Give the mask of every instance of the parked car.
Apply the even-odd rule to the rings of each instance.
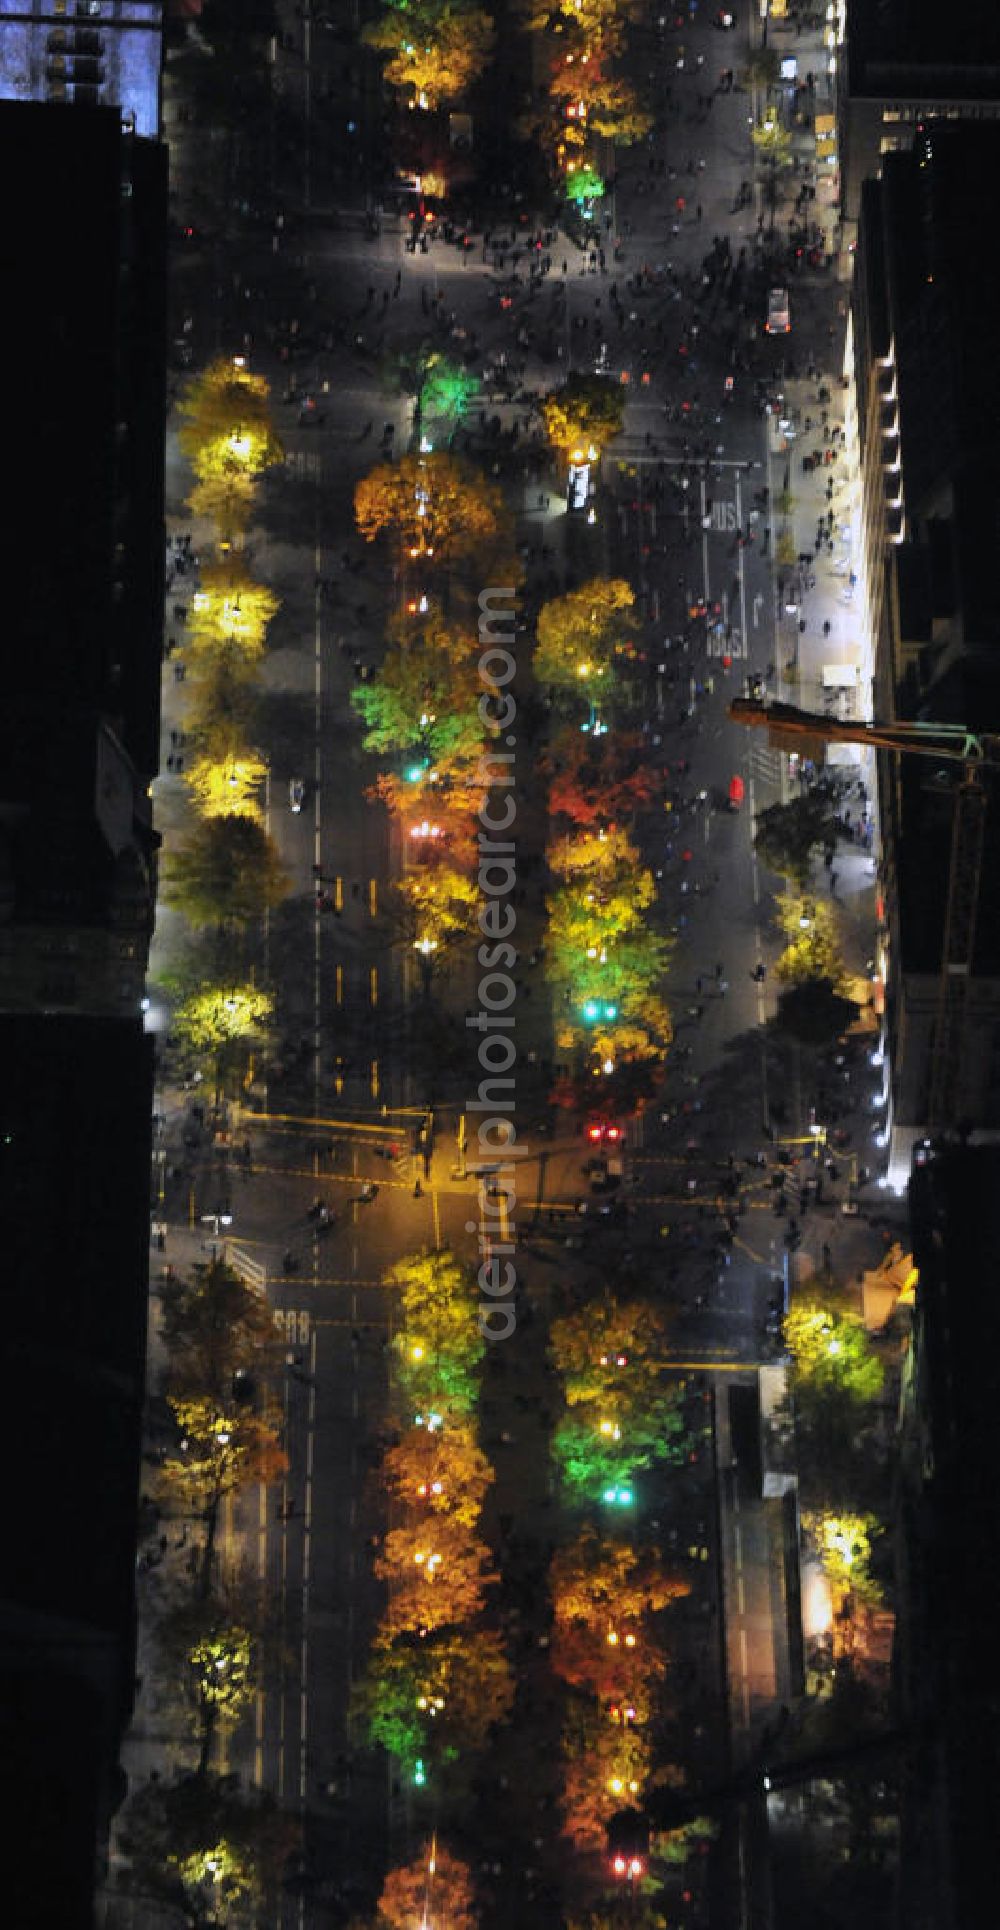
[[[764,331],[770,334],[785,334],[790,332],[790,310],[788,289],[783,287],[774,287],[768,291],[767,314]]]

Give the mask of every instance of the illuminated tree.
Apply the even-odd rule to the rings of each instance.
[[[582,826],[626,821],[650,805],[662,788],[662,775],[647,759],[646,741],[637,733],[613,732],[597,737],[572,728],[561,731],[553,738],[547,767],[550,773],[549,808],[552,816],[563,816]]]
[[[543,398],[542,410],[546,431],[551,443],[567,461],[581,462],[595,461],[609,442],[620,433],[624,418],[624,399],[618,386],[602,376],[572,372],[562,387]]]
[[[256,1484],[268,1485],[282,1478],[288,1471],[288,1460],[279,1442],[280,1408],[270,1395],[259,1396],[259,1412],[232,1393],[227,1399],[195,1394],[167,1396],[178,1432],[178,1442],[161,1463],[160,1484],[169,1503],[187,1514],[202,1516],[206,1529],[200,1572],[199,1592],[204,1599],[210,1594],[219,1508],[224,1496]]]
[[[574,1687],[586,1690],[603,1702],[647,1703],[652,1686],[666,1671],[666,1659],[648,1629],[612,1614],[604,1625],[577,1623],[558,1625],[551,1642],[551,1666],[560,1679]]]
[[[495,1630],[444,1628],[424,1637],[378,1638],[370,1654],[367,1674],[357,1701],[371,1740],[382,1745],[401,1762],[411,1765],[420,1759],[430,1767],[485,1748],[493,1728],[508,1716],[514,1697],[513,1673]]]
[[[416,1527],[393,1528],[385,1537],[383,1553],[374,1560],[375,1576],[390,1583],[388,1625],[394,1635],[466,1623],[479,1612],[483,1603],[483,1589],[490,1562],[490,1549],[458,1524],[439,1515]]]
[[[796,1386],[807,1382],[817,1391],[844,1395],[857,1404],[875,1400],[881,1391],[884,1378],[882,1365],[873,1349],[861,1317],[852,1313],[832,1310],[814,1298],[796,1296],[784,1318],[785,1341],[791,1355]]]
[[[564,1829],[578,1851],[605,1851],[607,1824],[613,1814],[639,1803],[651,1770],[652,1745],[647,1731],[634,1725],[620,1726],[612,1724],[588,1702],[573,1697],[567,1713],[563,1744],[565,1760],[563,1796]]]
[[[391,1870],[386,1877],[378,1907],[377,1930],[427,1930],[430,1924],[447,1926],[447,1930],[474,1930],[475,1921],[473,1880],[468,1866],[437,1843],[425,1843],[421,1852],[409,1865]]]
[[[586,212],[592,203],[602,198],[605,193],[605,185],[601,176],[589,162],[574,164],[567,169],[565,189],[567,200],[581,208]]]
[[[394,751],[413,752],[418,760],[427,759],[431,767],[449,767],[456,759],[470,761],[480,757],[486,734],[476,706],[483,689],[471,654],[461,667],[440,649],[425,646],[418,639],[406,649],[388,653],[375,680],[361,685],[352,692],[352,701],[365,723],[364,749],[379,754]]]
[[[550,94],[554,104],[562,103],[568,122],[589,134],[597,134],[622,145],[629,145],[646,138],[653,125],[653,116],[642,104],[632,83],[622,75],[609,72],[596,57],[584,61],[568,56],[556,66],[550,84]]]
[[[478,1301],[471,1275],[447,1249],[406,1257],[386,1273],[386,1285],[399,1291],[402,1321],[396,1341],[398,1385],[411,1414],[419,1413],[425,1423],[429,1413],[437,1411],[452,1425],[474,1409],[477,1387],[476,1371],[485,1347],[477,1319]]]
[[[397,463],[379,465],[358,483],[355,492],[355,514],[360,533],[370,543],[385,534],[394,535],[410,558],[435,559],[442,563],[472,554],[480,545],[494,541],[508,526],[500,491],[465,461],[446,453],[407,456]]]
[[[199,588],[193,595],[188,626],[189,646],[194,654],[222,652],[243,657],[252,663],[258,660],[263,650],[267,629],[280,607],[280,600],[269,588],[255,581],[238,555],[222,563],[204,565],[201,570]]]
[[[446,864],[424,866],[406,873],[398,880],[396,891],[402,906],[402,942],[413,950],[419,962],[425,996],[429,991],[433,973],[449,948],[475,930],[477,914],[481,900],[475,880]]]
[[[250,983],[222,985],[203,983],[184,999],[173,1015],[173,1028],[184,1047],[194,1056],[210,1061],[214,1067],[216,1098],[221,1094],[227,1069],[234,1062],[238,1062],[243,1052],[260,1038],[273,1013],[273,995]]]
[[[557,1551],[550,1568],[550,1587],[556,1625],[576,1622],[605,1624],[609,1619],[635,1623],[689,1593],[688,1585],[667,1574],[656,1549],[602,1539],[593,1527],[585,1527],[573,1541]]]
[[[601,884],[621,878],[624,873],[637,870],[639,865],[639,852],[624,830],[614,827],[579,831],[558,840],[548,849],[549,868],[558,876],[571,881],[589,879]]]
[[[123,1815],[120,1832],[124,1890],[175,1909],[187,1924],[230,1930],[250,1930],[277,1909],[283,1870],[299,1839],[299,1828],[262,1790],[233,1788],[234,1778],[205,1774],[139,1784]]]
[[[589,1302],[585,1308],[554,1321],[549,1332],[552,1356],[564,1381],[567,1404],[607,1400],[615,1407],[621,1398],[637,1408],[656,1398],[662,1379],[662,1365],[668,1344],[669,1322],[663,1307],[648,1300],[619,1301],[607,1291],[600,1300]]]
[[[544,605],[539,613],[533,666],[536,678],[541,682],[576,690],[591,698],[600,696],[600,680],[609,678],[617,648],[632,629],[629,615],[635,603],[634,592],[623,578],[596,578]]]
[[[802,1514],[802,1526],[817,1550],[830,1588],[835,1619],[848,1607],[863,1604],[876,1607],[883,1599],[883,1591],[871,1572],[872,1544],[883,1531],[878,1517],[872,1513],[836,1512],[817,1512],[806,1509]]]
[[[157,1622],[156,1635],[160,1666],[172,1691],[181,1690],[194,1710],[200,1734],[200,1767],[203,1772],[207,1767],[218,1718],[232,1723],[243,1713],[253,1695],[259,1679],[259,1646],[254,1629],[237,1608],[215,1594],[179,1601]]]
[[[839,945],[835,910],[824,900],[814,900],[794,891],[780,894],[775,903],[776,919],[788,942],[775,967],[776,975],[785,984],[794,985],[813,980],[825,980],[839,989],[846,979],[846,969]]]
[[[261,821],[263,815],[261,796],[267,775],[267,766],[263,758],[253,751],[246,751],[242,754],[219,760],[204,755],[196,758],[185,773],[185,782],[200,815],[205,818],[242,816]]]
[[[451,434],[462,420],[480,388],[479,379],[467,368],[425,343],[417,351],[401,355],[398,365],[400,380],[405,391],[414,397],[413,427],[415,440],[419,442],[424,421],[432,432],[437,424]]]
[[[204,518],[214,524],[221,539],[230,540],[240,536],[248,529],[253,518],[255,503],[255,485],[253,476],[240,473],[206,474],[198,478],[186,498],[186,505],[193,519]]]
[[[195,825],[182,843],[166,857],[164,897],[195,926],[220,926],[232,923],[250,923],[276,904],[288,893],[289,883],[279,861],[276,847],[262,826],[249,816],[210,817]]]
[[[801,891],[805,888],[810,873],[813,851],[821,845],[834,846],[838,829],[827,797],[817,790],[785,803],[777,803],[758,813],[755,820],[754,846],[761,863],[769,869],[786,877]]]
[[[398,1443],[383,1456],[379,1475],[390,1495],[418,1514],[440,1514],[470,1530],[478,1521],[486,1491],[495,1477],[490,1461],[475,1444],[471,1431],[463,1427],[433,1430],[410,1427]]]
[[[229,359],[219,358],[189,381],[177,407],[183,420],[178,439],[200,482],[253,481],[265,468],[283,459],[283,451],[271,420],[268,382]]]
[[[483,72],[492,53],[494,38],[492,18],[474,6],[449,5],[447,0],[411,0],[407,7],[390,5],[380,20],[364,28],[362,38],[376,50],[391,54],[384,71],[390,84],[411,98],[413,105],[434,112],[462,97]]]
[[[788,167],[792,158],[792,142],[790,134],[773,115],[769,115],[752,130],[752,140],[755,151],[773,174]]]

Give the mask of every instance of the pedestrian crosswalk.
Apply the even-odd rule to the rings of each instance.
[[[318,481],[321,473],[321,456],[317,450],[287,450],[285,457],[285,469],[288,474],[300,480]]]

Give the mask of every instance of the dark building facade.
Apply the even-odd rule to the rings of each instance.
[[[3,1378],[12,1456],[0,1590],[0,1796],[11,1854],[2,1883],[5,1919],[20,1928],[89,1926],[110,1816],[122,1796],[118,1756],[134,1683],[134,1594],[148,1275],[152,1050],[142,1022],[145,969],[155,901],[155,842],[148,791],[158,760],[158,692],[162,650],[166,150],[128,134],[116,109],[0,105],[0,155],[8,188],[0,240],[5,295],[0,328],[8,387],[8,479],[2,528],[5,615],[0,723],[0,1196]]]
[[[1000,622],[994,584],[1000,517],[1000,490],[994,452],[1000,421],[1000,378],[978,256],[1000,160],[1000,128],[933,126],[918,135],[911,152],[886,157],[881,178],[863,185],[851,320],[864,559],[874,666],[874,714],[881,719],[967,727],[990,733],[1000,728]],[[893,1163],[908,1170],[910,1148],[931,1118],[942,983],[942,950],[953,865],[955,787],[959,771],[913,755],[880,760],[886,1003],[892,1079]],[[994,781],[986,774],[985,838],[974,871],[975,938],[962,998],[962,1029],[951,1101],[953,1119],[981,1128],[1000,1126],[1000,826]]]
[[[850,222],[859,218],[863,181],[880,173],[883,155],[910,149],[917,127],[930,121],[1000,121],[1000,14],[992,0],[968,0],[945,18],[932,0],[846,0],[846,44],[837,57],[837,112],[843,213]]]
[[[912,1338],[901,1408],[898,1548],[897,1689],[904,1766],[897,1922],[908,1930],[971,1930],[982,1922],[984,1900],[995,1888],[995,1819],[1000,1793],[1000,1698],[990,1659],[1000,1602],[992,1552],[1000,1526],[996,1478],[1000,1400],[1000,1303],[996,1291],[995,1236],[988,1207],[1000,1188],[1000,1148],[955,1148],[931,1155],[915,1169],[909,1192],[914,1257],[919,1269]]]

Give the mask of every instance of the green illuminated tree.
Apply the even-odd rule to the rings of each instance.
[[[451,435],[463,419],[480,388],[479,379],[467,368],[425,342],[418,350],[401,355],[398,364],[399,378],[404,391],[414,397],[413,433],[418,444],[425,424],[431,437],[438,428],[443,433]]]
[[[375,753],[410,752],[427,759],[432,767],[448,767],[456,760],[479,758],[486,735],[476,707],[483,690],[471,654],[461,667],[445,652],[416,640],[408,648],[388,653],[377,677],[352,691],[352,702],[365,722],[364,749]]]
[[[412,1765],[419,1757],[430,1767],[485,1749],[493,1728],[507,1717],[513,1700],[514,1682],[511,1668],[495,1630],[443,1628],[425,1637],[378,1638],[369,1657],[368,1671],[357,1704],[372,1741],[382,1745],[401,1762]]]

